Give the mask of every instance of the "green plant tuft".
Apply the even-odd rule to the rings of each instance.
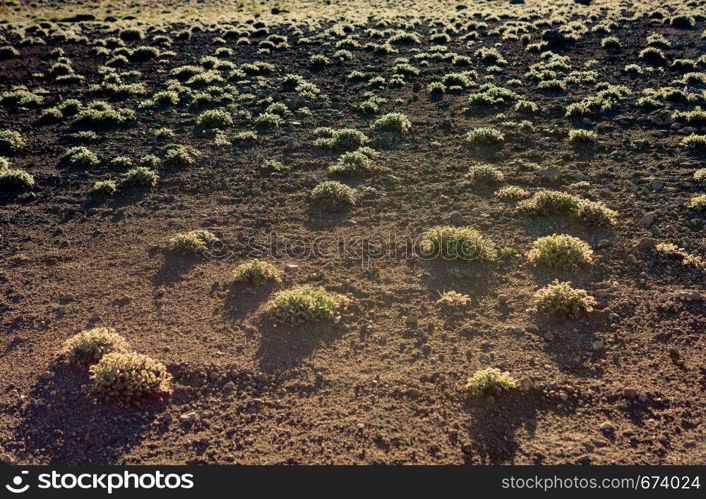
[[[117,352],[126,352],[129,346],[127,341],[113,329],[109,328],[100,327],[90,330],[83,331],[73,336],[67,340],[60,351],[61,356],[71,363],[87,365],[91,365],[97,363],[106,354]]]
[[[541,263],[549,267],[564,270],[570,270],[586,264],[592,263],[593,257],[593,251],[586,242],[574,236],[553,234],[553,235],[542,237],[534,241],[533,246],[528,255],[529,261],[535,263]]]
[[[102,356],[99,362],[89,368],[90,376],[90,392],[103,401],[126,404],[132,404],[146,398],[160,398],[171,394],[171,382],[172,378],[163,364],[145,355],[134,353],[113,352]]]
[[[476,372],[466,381],[465,390],[472,396],[481,398],[483,397],[487,398],[491,401],[503,391],[511,390],[517,388],[518,384],[516,380],[507,372],[503,372],[495,368],[487,368]]]
[[[337,313],[345,306],[347,299],[341,295],[328,292],[322,288],[316,288],[308,286],[301,286],[291,289],[282,291],[276,294],[267,306],[268,314],[277,322],[292,325],[314,321],[334,319]]]
[[[550,284],[538,290],[534,296],[534,302],[539,309],[543,310],[555,315],[564,316],[573,319],[578,318],[584,314],[592,312],[597,304],[595,298],[589,295],[586,290],[573,288],[570,282],[562,282],[555,280]]]
[[[492,261],[496,259],[497,252],[494,244],[477,230],[469,227],[437,226],[426,231],[422,238],[422,249],[425,253],[434,252],[447,259],[457,259],[469,261]]]

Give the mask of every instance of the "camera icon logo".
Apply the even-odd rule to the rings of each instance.
[[[16,476],[12,479],[12,484],[8,484],[5,486],[8,491],[18,494],[26,492],[30,486],[29,484],[22,485],[23,483],[23,475],[27,475],[30,473],[27,471],[21,471],[21,474]]]

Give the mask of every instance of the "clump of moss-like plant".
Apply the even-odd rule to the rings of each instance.
[[[90,376],[89,391],[103,401],[126,404],[132,404],[146,398],[161,398],[170,394],[172,378],[163,364],[145,355],[134,353],[113,352],[102,356],[99,362],[89,368]]]
[[[445,259],[457,259],[469,261],[492,261],[496,259],[497,253],[494,243],[488,239],[475,229],[470,227],[436,226],[423,233],[421,249],[426,253],[437,253]]]
[[[534,303],[540,309],[555,315],[567,317],[573,319],[578,318],[586,313],[592,312],[597,304],[595,298],[588,294],[586,290],[573,288],[570,282],[562,282],[555,280],[550,284],[538,290],[534,296]]]
[[[533,246],[527,256],[530,262],[537,263],[541,263],[551,268],[563,270],[571,270],[593,262],[593,251],[589,245],[585,241],[573,236],[562,234],[554,234],[542,237],[533,242]]]
[[[282,272],[273,265],[267,262],[255,259],[241,264],[236,267],[233,272],[233,282],[240,283],[248,283],[256,285],[261,285],[269,282],[278,283],[282,281]]]
[[[210,245],[217,242],[218,238],[213,234],[206,230],[195,230],[185,233],[181,233],[176,235],[170,239],[167,246],[167,251],[175,253],[196,255],[207,251]]]
[[[466,381],[465,390],[474,397],[485,398],[492,402],[495,397],[501,394],[501,392],[516,389],[518,385],[517,381],[508,373],[495,368],[487,368],[476,372]]]
[[[403,134],[407,133],[411,129],[412,125],[410,120],[405,114],[399,113],[389,113],[382,116],[376,120],[373,126],[377,131],[392,132]]]
[[[312,191],[311,195],[313,202],[326,211],[333,212],[340,211],[354,204],[356,197],[356,191],[342,183],[335,181],[324,181],[317,185]]]
[[[617,217],[617,212],[606,207],[603,203],[587,200],[564,192],[545,190],[540,190],[529,199],[522,201],[517,205],[517,209],[537,216],[566,215],[588,224],[603,225],[612,225]]]
[[[347,300],[344,296],[329,292],[321,288],[306,286],[301,286],[278,292],[267,305],[267,312],[275,322],[291,325],[323,320],[332,320],[346,304]]]
[[[71,363],[87,365],[92,365],[99,361],[105,355],[110,353],[127,351],[129,346],[127,340],[110,328],[101,327],[90,330],[83,331],[66,340],[62,348],[59,353],[62,358]]]
[[[480,128],[476,128],[469,131],[466,136],[466,142],[470,145],[476,147],[499,147],[503,145],[505,141],[504,135],[499,131],[493,128],[481,127]]]

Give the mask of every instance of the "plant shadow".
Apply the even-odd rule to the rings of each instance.
[[[293,326],[288,326],[274,323],[268,319],[262,319],[258,326],[260,337],[260,345],[256,354],[260,369],[266,372],[277,370],[286,370],[298,366],[302,360],[311,356],[317,348],[324,347],[332,344],[343,335],[343,327],[333,321],[325,321]]]
[[[74,465],[85,464],[114,464],[133,447],[139,444],[148,426],[164,408],[164,403],[156,401],[145,402],[138,406],[125,407],[98,403],[86,394],[85,388],[88,378],[86,370],[56,362],[49,370],[33,387],[31,393],[33,401],[24,411],[24,418],[15,431],[17,440],[23,440],[27,456],[41,455],[48,458],[48,464]],[[157,428],[158,432],[166,432],[165,428]]]
[[[537,427],[537,415],[546,409],[541,392],[513,390],[502,394],[492,402],[484,400],[470,399],[465,402],[465,408],[468,412],[471,421],[467,429],[472,448],[465,455],[466,464],[480,465],[514,464],[516,459],[516,455],[520,448],[518,441],[525,437],[518,434],[525,433],[527,438],[534,438]]]
[[[157,287],[162,286],[169,286],[180,280],[186,274],[204,259],[198,255],[187,255],[168,252],[164,252],[164,260],[160,268],[152,279],[152,284]],[[152,250],[150,255],[151,257],[160,250]]]

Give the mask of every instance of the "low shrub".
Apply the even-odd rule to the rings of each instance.
[[[517,381],[507,372],[503,372],[495,368],[487,368],[476,372],[466,381],[465,389],[469,394],[475,397],[483,397],[487,398],[491,401],[503,391],[511,390],[518,387]]]
[[[90,383],[89,390],[95,396],[108,402],[131,404],[146,398],[161,398],[171,393],[171,382],[172,378],[163,364],[145,355],[134,353],[113,352],[102,356],[99,362],[89,368],[90,376]]]
[[[534,241],[533,246],[527,256],[530,262],[537,263],[541,263],[551,268],[563,270],[572,270],[584,265],[592,263],[593,259],[593,251],[589,245],[584,241],[574,236],[553,234],[553,235],[542,237]]]
[[[27,172],[19,169],[0,168],[0,189],[7,190],[16,190],[31,189],[36,184],[33,176]]]
[[[389,113],[382,116],[375,121],[373,126],[377,131],[392,132],[403,134],[407,133],[411,129],[412,125],[409,119],[405,114],[399,113]]]
[[[273,265],[267,262],[255,259],[241,264],[236,267],[233,272],[233,281],[238,283],[245,282],[256,285],[260,285],[269,282],[278,283],[282,281],[282,272]]]
[[[328,149],[352,151],[358,149],[366,144],[369,139],[365,134],[357,130],[345,128],[343,129],[324,128],[315,128],[314,133],[317,137],[314,142],[314,146]]]
[[[478,164],[470,167],[466,178],[469,183],[474,186],[483,185],[495,185],[504,182],[504,176],[501,171],[489,164]]]
[[[531,194],[526,190],[518,186],[508,186],[502,188],[495,192],[495,196],[501,199],[506,200],[519,200],[527,197]]]
[[[196,158],[199,154],[199,151],[190,146],[188,146],[173,144],[165,148],[165,153],[164,158],[167,165],[182,167],[188,167],[196,164]]]
[[[20,133],[9,129],[0,130],[0,153],[15,153],[20,151],[26,147],[26,142]]]
[[[534,302],[539,309],[543,310],[555,315],[564,316],[573,319],[578,318],[584,314],[592,312],[597,304],[595,298],[589,295],[586,290],[573,288],[570,282],[562,282],[556,280],[537,291],[534,296]]]
[[[105,180],[103,181],[98,181],[93,184],[92,191],[93,193],[102,195],[106,196],[110,196],[114,195],[117,191],[118,187],[115,181],[109,180]]]
[[[70,148],[66,151],[61,160],[70,165],[87,167],[94,166],[101,163],[95,153],[86,147],[82,146],[78,146]]]
[[[62,348],[59,352],[62,358],[71,363],[89,365],[97,363],[106,354],[118,352],[126,352],[129,346],[127,341],[113,329],[101,327],[90,330],[83,331],[66,340]]]
[[[472,129],[466,134],[466,140],[471,146],[482,147],[495,147],[502,146],[505,141],[504,135],[499,131],[493,128],[482,127],[478,128]]]
[[[206,230],[195,230],[185,233],[180,233],[171,238],[168,243],[167,248],[169,252],[185,254],[198,254],[207,251],[210,245],[218,241],[218,237]]]
[[[447,291],[442,294],[440,298],[436,302],[436,304],[442,307],[451,309],[458,308],[463,308],[468,306],[471,304],[471,300],[470,296],[454,291]]]
[[[706,151],[706,135],[698,135],[692,133],[692,134],[683,139],[681,143],[686,147],[694,151],[701,152]]]
[[[322,288],[318,288],[307,286],[301,286],[295,288],[278,292],[267,305],[268,314],[277,322],[289,325],[294,325],[307,322],[334,319],[336,315],[345,305],[347,300],[344,296],[328,292]]]
[[[603,203],[587,200],[564,192],[545,190],[540,190],[529,199],[520,202],[517,206],[518,210],[526,212],[536,216],[567,215],[584,223],[599,225],[612,225],[617,217],[617,212],[606,207]]]
[[[324,181],[316,186],[312,191],[311,196],[313,201],[325,211],[334,212],[339,211],[354,204],[356,192],[355,190],[337,181]]]
[[[689,207],[695,209],[702,211],[706,210],[706,194],[701,194],[695,196],[691,198],[689,203]]]
[[[155,171],[145,166],[140,166],[127,171],[121,183],[121,187],[153,187],[157,184],[159,177]]]
[[[488,239],[475,229],[469,227],[437,226],[426,231],[422,238],[422,250],[426,253],[434,252],[446,259],[457,259],[469,261],[492,261],[496,259],[497,253],[494,243]]]
[[[231,115],[228,111],[221,109],[204,110],[196,119],[196,125],[201,128],[208,129],[226,128],[233,125],[233,120]]]
[[[346,175],[352,175],[358,173],[375,171],[376,167],[373,160],[378,153],[372,149],[364,147],[352,152],[347,152],[340,156],[335,164],[331,165],[328,170],[331,174]]]
[[[568,141],[571,145],[576,146],[587,146],[594,145],[598,140],[597,134],[593,131],[582,129],[577,129],[573,130],[570,130],[568,136]]]

